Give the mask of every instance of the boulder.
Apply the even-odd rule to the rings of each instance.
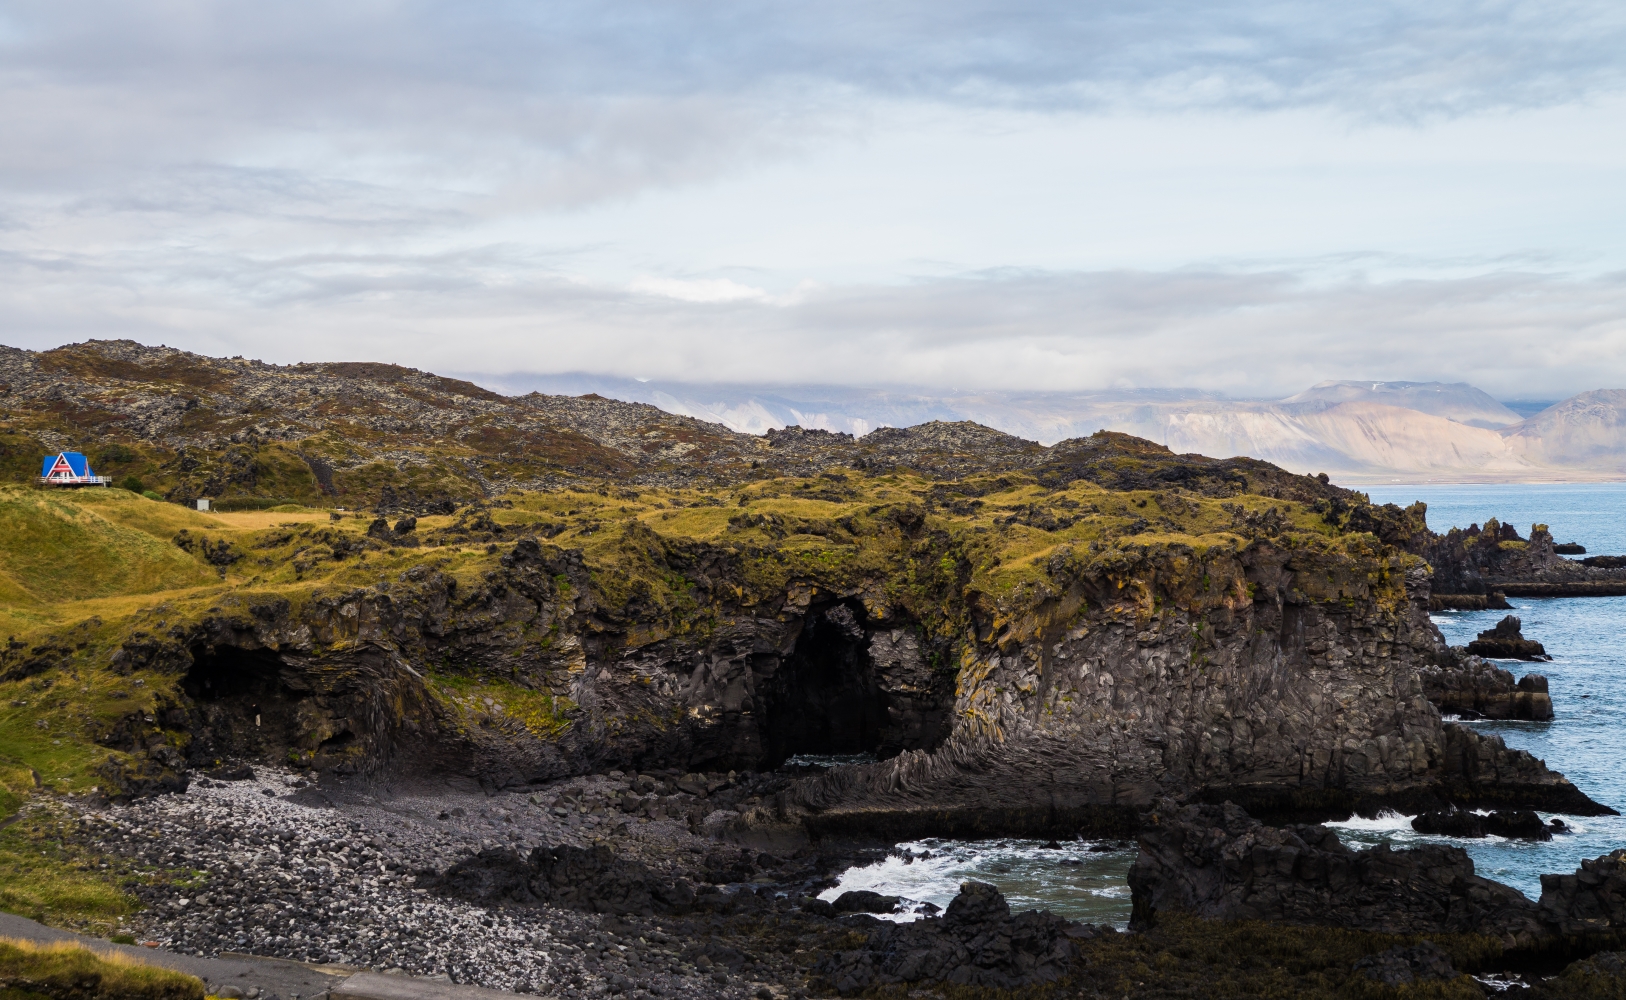
[[[1578,870],[1569,875],[1545,874],[1541,876],[1542,893],[1539,902],[1542,917],[1559,933],[1570,936],[1581,936],[1612,933],[1626,927],[1626,849],[1620,849],[1604,856],[1582,861]]]
[[[184,792],[189,788],[190,778],[181,759],[169,746],[157,747],[145,754],[136,754],[123,761],[112,755],[95,770],[100,780],[100,791],[112,803],[126,804],[137,799]]]
[[[1494,628],[1478,633],[1477,639],[1467,645],[1467,652],[1478,656],[1497,659],[1550,660],[1541,643],[1522,637],[1522,622],[1517,616],[1507,615]]]
[[[695,903],[695,892],[686,880],[664,877],[638,861],[619,858],[608,846],[600,845],[591,848],[538,846],[526,860],[504,849],[488,849],[452,866],[444,873],[421,880],[419,885],[446,895],[489,906],[502,904],[543,905],[589,912],[644,915],[688,913]]]
[[[888,914],[895,912],[901,898],[893,895],[886,895],[866,890],[852,890],[844,893],[832,902],[834,911],[840,913],[855,913]]]

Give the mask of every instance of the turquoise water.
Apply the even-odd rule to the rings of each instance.
[[[1626,691],[1621,691],[1626,655],[1626,597],[1511,600],[1528,636],[1545,644],[1553,663],[1501,663],[1517,676],[1536,671],[1547,675],[1556,715],[1552,722],[1473,722],[1475,730],[1498,733],[1509,746],[1530,751],[1564,774],[1594,800],[1626,812]],[[941,906],[954,896],[960,881],[972,877],[1001,887],[1016,909],[1043,907],[1075,919],[1126,924],[1130,905],[1126,876],[1135,853],[1114,844],[1066,843],[1059,852],[1032,841],[997,840],[973,842],[931,841],[899,846],[900,854],[878,864],[849,870],[829,898],[847,889],[871,889]],[[1557,542],[1581,542],[1591,554],[1626,554],[1626,484],[1553,484],[1510,486],[1386,486],[1367,490],[1374,503],[1426,501],[1430,527],[1438,532],[1495,518],[1527,534],[1532,523],[1547,523]],[[1424,841],[1456,843],[1468,850],[1480,874],[1510,884],[1534,899],[1542,872],[1570,873],[1583,860],[1626,846],[1626,821],[1619,817],[1562,817],[1574,831],[1546,843],[1425,837],[1410,830],[1410,816],[1389,816],[1334,825],[1352,847],[1387,842],[1399,848]],[[1453,612],[1434,616],[1449,644],[1461,646],[1509,612]]]

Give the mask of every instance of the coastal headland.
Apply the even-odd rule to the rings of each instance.
[[[1395,988],[1398,972],[1471,996],[1471,971],[1582,960],[1577,976],[1602,977],[1626,916],[1598,903],[1591,868],[1518,913],[1460,857],[1403,860],[1445,880],[1433,896],[1340,901],[1341,886],[1384,881],[1325,877],[1342,848],[1313,824],[1379,810],[1613,812],[1532,756],[1442,717],[1551,718],[1545,683],[1447,645],[1428,617],[1442,596],[1487,601],[1521,587],[1622,588],[1626,568],[1564,560],[1543,527],[1431,533],[1422,507],[1373,506],[1363,494],[1250,459],[1178,455],[1146,440],[1106,432],[1045,447],[970,423],[929,424],[854,437],[792,428],[755,437],[643,406],[590,397],[506,396],[421,372],[374,364],[276,365],[95,341],[39,354],[0,348],[0,552],[0,753],[9,822],[0,846],[19,877],[0,896],[5,908],[186,951],[235,951],[425,974],[550,995],[764,995],[905,990],[916,984],[1083,995],[1150,977],[1170,989],[1219,967],[1238,996],[1268,988],[1328,996]],[[1132,933],[1011,911],[992,889],[971,883],[945,912],[901,927],[876,918],[897,900],[817,900],[838,870],[906,838],[1142,838]],[[54,490],[31,483],[43,453],[83,451],[116,487]],[[864,754],[874,762],[808,770],[787,761]],[[1281,957],[1256,969],[1235,956],[1244,938]],[[1390,955],[1429,943],[1441,960]]]

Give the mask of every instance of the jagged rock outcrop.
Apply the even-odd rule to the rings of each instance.
[[[1402,546],[1427,560],[1434,570],[1433,588],[1443,607],[1471,608],[1475,597],[1489,598],[1498,593],[1507,596],[1577,596],[1626,594],[1626,569],[1604,557],[1589,557],[1580,561],[1562,558],[1546,525],[1533,524],[1528,540],[1521,538],[1515,528],[1490,517],[1482,527],[1476,524],[1464,529],[1453,528],[1441,535],[1430,531],[1413,533]],[[1481,606],[1497,609],[1505,605],[1491,600]]]
[[[1553,718],[1553,708],[1546,676],[1531,673],[1516,679],[1512,673],[1458,647],[1452,648],[1442,662],[1423,664],[1420,674],[1426,697],[1444,714],[1463,718],[1516,719],[1546,721]]]
[[[1598,858],[1582,861],[1579,869],[1572,874],[1543,874],[1541,878],[1542,892],[1539,903],[1543,916],[1559,933],[1573,937],[1617,935],[1626,930],[1626,848]]]
[[[1211,919],[1248,919],[1402,934],[1465,933],[1499,938],[1505,948],[1550,955],[1582,953],[1626,941],[1626,849],[1583,862],[1573,874],[1543,874],[1541,899],[1534,903],[1509,886],[1476,875],[1472,861],[1461,848],[1431,844],[1397,852],[1386,845],[1351,851],[1328,827],[1313,825],[1268,826],[1234,805],[1183,805],[1167,799],[1158,805],[1139,837],[1140,851],[1129,877],[1133,898],[1132,928],[1151,926],[1162,913],[1177,911]],[[1373,965],[1399,972],[1399,963],[1383,959]]]
[[[1466,647],[1468,653],[1486,658],[1532,660],[1551,660],[1541,643],[1522,637],[1522,621],[1517,616],[1507,615],[1491,629],[1477,633],[1477,638]]]
[[[1460,848],[1433,844],[1396,852],[1385,845],[1351,852],[1330,829],[1319,826],[1268,827],[1235,806],[1181,806],[1167,801],[1140,835],[1140,853],[1129,875],[1133,899],[1132,927],[1150,925],[1163,910],[1178,910],[1213,919],[1248,919],[1331,926],[1387,933],[1473,933],[1502,939],[1508,947],[1530,947],[1550,934],[1537,905],[1509,886],[1475,875],[1472,859]]]
[[[875,921],[853,926],[867,937],[863,947],[834,952],[818,962],[812,971],[844,996],[888,984],[940,981],[956,985],[1007,988],[1053,981],[1065,975],[1074,952],[1074,939],[1113,933],[1111,929],[1071,923],[1046,911],[1029,911],[1013,917],[1003,896],[992,885],[968,880],[941,917],[928,917],[912,923],[894,924]]]

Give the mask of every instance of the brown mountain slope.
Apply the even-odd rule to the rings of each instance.
[[[1047,447],[970,422],[931,422],[908,428],[881,428],[861,438],[791,427],[756,437],[645,405],[588,396],[503,396],[476,385],[394,365],[363,363],[272,365],[240,358],[219,359],[126,341],[92,341],[38,353],[0,346],[0,468],[11,482],[31,481],[42,454],[71,448],[89,453],[97,471],[181,502],[208,496],[246,507],[284,502],[432,511],[515,487],[548,488],[590,480],[627,486],[698,485],[850,469],[874,473],[904,469],[948,479],[984,472],[1030,470],[1059,485],[1081,479],[1124,490],[1177,485],[1213,496],[1249,492],[1342,505],[1353,499],[1333,486],[1253,460],[1178,456],[1158,445],[1122,434],[1099,434]]]

